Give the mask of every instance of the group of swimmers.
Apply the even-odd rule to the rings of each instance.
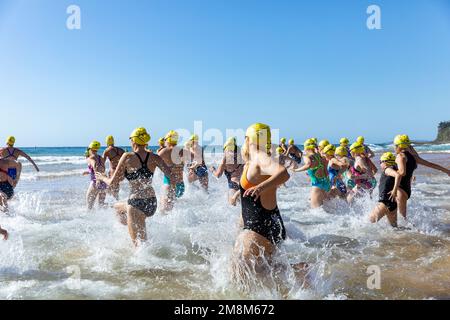
[[[216,177],[226,176],[229,190],[229,204],[236,205],[240,200],[241,208],[240,224],[242,228],[235,244],[233,261],[240,261],[233,269],[238,273],[242,265],[262,259],[267,262],[287,235],[277,201],[277,190],[291,178],[289,172],[307,172],[311,185],[311,208],[319,208],[327,200],[338,197],[350,202],[364,194],[371,195],[377,184],[375,176],[378,170],[373,161],[374,155],[361,136],[352,145],[348,138],[341,138],[338,148],[325,139],[319,142],[314,137],[304,141],[304,151],[299,150],[292,138],[286,145],[286,139],[281,139],[280,146],[273,148],[270,126],[258,122],[247,128],[244,145],[239,149],[235,138],[228,139],[223,148],[224,154],[218,168],[212,167],[208,168],[205,162],[204,150],[197,135],[193,135],[183,147],[178,146],[179,134],[172,130],[159,140],[159,149],[155,153],[147,148],[151,138],[146,129],[141,127],[134,130],[129,136],[132,152],[128,152],[114,145],[114,138],[110,135],[106,140],[107,148],[102,155],[97,154],[102,146],[97,140],[90,143],[86,155],[91,182],[87,194],[87,208],[92,209],[96,199],[103,206],[107,191],[118,200],[120,182],[126,179],[130,185],[130,193],[126,202],[119,202],[114,205],[118,218],[127,227],[133,242],[136,246],[147,239],[145,219],[154,215],[159,204],[151,182],[157,167],[164,173],[164,192],[160,200],[163,213],[172,210],[176,201],[185,193],[184,172],[187,167],[187,179],[191,184],[198,180],[203,190],[208,191],[209,171]],[[379,202],[370,215],[370,220],[375,223],[386,216],[393,227],[397,227],[397,210],[406,220],[407,202],[411,195],[411,183],[418,164],[450,174],[450,170],[425,160],[415,151],[407,135],[399,135],[394,138],[395,155],[390,152],[384,153],[380,158],[381,176],[379,183]],[[12,196],[21,172],[21,165],[16,161],[19,156],[27,158],[39,170],[30,157],[14,147],[14,139],[10,137],[7,148],[1,150],[0,171],[0,200],[3,207]],[[306,264],[298,264],[299,270],[303,272]],[[106,161],[110,161],[110,171],[106,172]],[[10,169],[15,169],[15,175],[11,174]]]
[[[20,149],[14,147],[15,143],[15,137],[9,136],[6,140],[6,147],[0,149],[0,211],[7,212],[8,210],[8,201],[14,197],[14,190],[19,182],[22,170],[22,164],[18,161],[19,157],[23,157],[32,163],[35,169],[39,171],[38,167],[31,157]],[[5,240],[8,238],[8,234],[7,230],[2,229],[0,225],[0,235],[2,235]]]

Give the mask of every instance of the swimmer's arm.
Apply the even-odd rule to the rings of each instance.
[[[238,198],[240,195],[240,191],[236,191],[233,195],[231,199],[231,202],[233,206],[236,206]]]
[[[287,170],[284,166],[279,165],[278,163],[272,162],[273,163],[267,166],[264,166],[264,175],[270,175],[270,178],[261,183],[255,187],[247,189],[244,194],[244,196],[252,196],[257,200],[262,192],[267,189],[273,188],[277,189],[279,185],[282,185],[289,180],[290,176]]]
[[[387,175],[395,178],[395,183],[393,188],[392,191],[389,192],[391,201],[395,201],[397,197],[397,193],[399,188],[402,177],[397,171],[391,168],[387,168],[385,171],[386,176]]]
[[[371,159],[369,158],[371,157],[367,157],[367,160],[369,164],[370,168],[370,169],[372,172],[374,176],[378,171],[377,167],[375,165]]]
[[[311,166],[311,161],[309,157],[305,157],[304,160],[305,164],[301,167],[293,170],[295,172],[302,172],[308,170]]]
[[[16,148],[16,150],[18,153],[18,155],[23,157],[27,159],[34,167],[37,172],[39,172],[40,171],[38,167],[31,157],[27,154],[21,150]]]
[[[368,147],[366,147],[367,154],[368,158],[372,158],[376,156],[375,155],[373,151]]]
[[[450,175],[450,170],[439,165],[428,161],[424,159],[417,155],[418,156],[415,156],[417,163],[430,168],[440,171],[449,175]]]
[[[224,172],[225,160],[226,162],[225,157],[224,157],[221,163],[217,169],[212,168],[212,172],[213,174],[216,178],[220,178],[223,174]]]
[[[400,176],[403,177],[406,175],[406,157],[402,154],[398,154],[400,155],[397,155],[396,159],[395,163],[396,162],[398,169],[398,171],[397,171]]]
[[[162,158],[158,155],[154,155],[155,157],[155,161],[158,168],[163,172],[165,176],[169,177],[171,180],[174,179],[174,176],[171,169]]]

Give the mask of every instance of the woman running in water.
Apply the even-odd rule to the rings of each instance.
[[[377,183],[376,179],[374,177],[378,170],[371,160],[365,155],[365,151],[364,146],[358,143],[355,143],[351,145],[350,149],[353,160],[351,164],[347,173],[349,178],[347,185],[352,191],[348,194],[347,200],[350,203],[356,195],[362,195],[367,193],[371,195]]]
[[[397,154],[396,159],[396,163],[398,168],[398,172],[402,177],[399,190],[397,197],[398,209],[401,215],[406,219],[407,215],[407,202],[411,195],[411,181],[415,170],[419,164],[432,169],[438,170],[450,176],[450,170],[421,158],[411,145],[410,138],[406,135],[399,135],[395,137],[394,142],[395,150]]]
[[[303,156],[303,153],[295,144],[294,138],[289,140],[289,145],[285,153],[285,155],[289,156],[292,160],[296,162],[297,165],[301,165],[302,160]]]
[[[287,142],[286,138],[281,138],[280,140],[279,147],[283,149],[283,153],[287,153],[286,152],[288,148],[286,144],[286,140]]]
[[[23,157],[27,159],[34,167],[37,172],[39,172],[39,168],[30,156],[21,150],[17,148],[14,147],[15,142],[15,138],[13,136],[9,136],[6,142],[7,146],[6,147],[1,149],[0,152],[0,158],[7,159],[11,159],[17,161],[19,157]]]
[[[218,169],[212,168],[212,173],[216,178],[220,178],[224,173],[226,177],[228,182],[228,190],[229,188],[228,197],[229,203],[232,205],[236,205],[239,195],[239,182],[243,171],[244,163],[238,147],[235,138],[230,138],[224,145],[224,155]]]
[[[106,139],[106,143],[107,147],[103,154],[104,161],[109,160],[110,164],[110,169],[108,175],[110,177],[112,177],[118,165],[119,161],[121,157],[125,152],[122,148],[116,147],[114,141],[114,137],[110,135]],[[115,186],[113,188],[113,186],[109,188],[110,192],[117,201],[119,198],[119,193],[120,189]]]
[[[343,172],[348,169],[348,165],[346,162],[342,161],[335,157],[336,153],[336,149],[334,145],[330,144],[324,148],[323,151],[328,163],[328,169],[329,177],[332,188],[330,194],[332,196],[338,197],[345,198],[347,194],[347,189],[345,183],[343,182],[342,175]],[[345,154],[346,156],[346,151],[344,150]]]
[[[325,153],[324,155],[323,151],[326,146],[330,145],[330,142],[329,141],[325,139],[326,140],[321,140],[318,145],[318,150],[321,155],[321,156],[325,157]]]
[[[192,183],[198,180],[205,191],[208,191],[209,180],[208,173],[208,169],[205,163],[204,154],[204,148],[199,145],[199,138],[197,134],[193,134],[190,139],[191,164],[189,167],[188,182]]]
[[[1,235],[3,236],[3,240],[7,240],[8,238],[8,234],[7,230],[3,229],[0,225],[0,235]]]
[[[158,145],[159,147],[157,151],[158,154],[162,149],[166,148],[165,147],[165,138],[160,138],[158,141]]]
[[[248,274],[244,270],[252,269],[260,273],[267,262],[271,263],[271,258],[277,247],[286,237],[286,231],[278,208],[276,195],[278,186],[284,184],[289,178],[288,171],[270,156],[271,144],[271,128],[265,124],[257,123],[247,129],[245,143],[242,149],[242,156],[245,162],[245,166],[240,181],[240,189],[244,230],[238,235],[235,245],[233,257],[233,276],[241,280]]]
[[[382,154],[380,161],[382,171],[379,186],[379,199],[378,204],[372,211],[370,215],[370,221],[374,224],[386,216],[393,227],[397,227],[397,208],[398,206],[396,200],[402,177],[398,172],[396,161],[396,157],[390,152]]]
[[[368,158],[372,158],[376,156],[375,155],[373,151],[365,144],[365,138],[363,136],[359,136],[356,141],[358,143],[364,146],[365,149],[365,153]]]
[[[163,189],[164,194],[162,200],[162,211],[172,211],[175,201],[183,196],[185,191],[185,186],[183,178],[184,164],[184,157],[185,151],[181,148],[177,147],[179,136],[176,131],[171,131],[164,137],[165,144],[164,148],[159,151],[158,154],[164,161],[171,170],[173,179],[164,174]]]
[[[348,138],[345,137],[340,139],[340,146],[346,149],[347,151],[347,156],[349,159],[353,159],[352,158],[351,152],[349,146],[350,142]]]
[[[14,195],[14,190],[18,183],[19,182],[22,169],[22,165],[18,162],[12,159],[0,159],[0,210],[4,212],[8,212],[8,201],[12,199]]]
[[[328,198],[328,194],[331,190],[331,186],[330,181],[328,176],[326,160],[321,157],[317,151],[317,145],[311,138],[304,142],[305,155],[304,157],[305,165],[293,171],[300,172],[307,171],[308,174],[311,180],[312,187],[311,192],[311,207],[316,208],[321,207],[326,199]]]
[[[88,148],[89,152],[89,156],[87,159],[88,166],[88,170],[90,175],[91,182],[86,195],[86,199],[88,210],[92,210],[96,199],[98,199],[99,206],[103,207],[105,204],[106,195],[106,191],[108,187],[104,182],[96,178],[96,173],[104,174],[106,170],[105,165],[105,161],[102,156],[99,155],[98,152],[101,147],[100,142],[96,141],[92,141]]]
[[[146,148],[151,137],[143,127],[134,130],[130,136],[131,145],[133,152],[124,153],[114,174],[111,179],[101,174],[97,174],[97,178],[108,185],[113,185],[118,184],[126,178],[130,184],[130,194],[127,202],[118,202],[115,206],[116,211],[122,224],[127,225],[129,233],[134,245],[137,246],[142,242],[147,240],[146,223],[146,218],[151,217],[155,214],[157,207],[157,201],[155,192],[152,186],[152,179],[157,166],[167,176],[171,179],[173,179],[170,169],[161,158],[161,157],[147,150]]]

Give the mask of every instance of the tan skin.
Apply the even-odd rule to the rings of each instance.
[[[250,196],[256,199],[261,198],[261,205],[268,210],[274,210],[277,206],[277,200],[276,193],[278,186],[283,184],[289,179],[289,175],[286,169],[277,162],[270,158],[265,151],[261,151],[255,144],[249,142],[248,137],[245,142],[248,144],[249,158],[245,165],[247,168],[247,179],[251,184],[256,186],[246,190],[242,196],[246,197]],[[242,258],[245,263],[250,263],[251,260],[263,258],[270,259],[276,248],[270,241],[261,235],[253,231],[245,230],[238,235],[235,246],[234,256]]]
[[[96,184],[92,183],[90,184],[86,194],[86,199],[88,210],[92,210],[94,206],[96,200],[98,197],[98,202],[101,207],[105,206],[106,190],[101,190],[98,188],[101,184],[101,181],[97,179]],[[86,159],[88,164],[93,168],[95,173],[105,174],[105,167],[105,160],[103,157],[99,156],[97,150],[89,149],[89,157]]]
[[[359,180],[370,179],[374,177],[378,170],[371,160],[363,153],[358,153],[352,152],[352,156],[355,160],[354,161],[354,166],[357,170],[363,174],[357,177],[352,176],[350,172],[348,173],[352,179],[355,178]],[[349,203],[353,201],[354,197],[357,196],[361,188],[360,186],[356,185],[354,189],[348,194],[347,199]],[[371,194],[373,190],[370,190]]]
[[[328,198],[328,193],[321,189],[317,187],[311,187],[311,208],[315,209],[321,207],[326,199]],[[315,150],[306,150],[305,153],[304,160],[305,164],[300,168],[293,170],[296,172],[300,172],[307,171],[308,169],[317,167],[318,163],[314,156],[316,154]],[[327,164],[326,160],[320,156],[320,161],[322,161],[323,169],[317,170],[316,174],[318,178],[322,178],[328,175],[327,169],[326,171]]]
[[[339,171],[341,173],[347,169],[348,169],[348,163],[337,158],[333,155],[326,154],[326,159],[328,163],[328,166],[334,169]],[[347,194],[342,194],[336,187],[333,182],[334,181],[331,181],[332,185],[332,189],[330,193],[331,196],[338,197],[345,197],[346,195]]]
[[[381,220],[385,215],[392,227],[397,227],[397,209],[390,212],[385,204],[379,202],[375,208],[372,211],[369,217],[371,223],[375,223]],[[392,191],[389,192],[391,201],[396,201],[400,185],[401,175],[391,166],[382,165],[382,169],[383,169],[386,175],[390,176],[395,178],[395,183]]]
[[[7,159],[0,159],[0,182],[8,182],[15,189],[20,179],[22,168],[22,164],[16,161]],[[0,210],[4,212],[8,212],[8,201],[7,197],[4,193],[0,191]],[[6,172],[12,168],[16,169],[16,178],[12,179]]]
[[[416,150],[411,146],[407,148],[401,148],[396,145],[395,150],[397,154],[396,161],[398,168],[398,172],[403,178],[406,174],[406,168],[407,158],[404,152],[409,151],[414,157],[418,165],[422,165],[426,167],[440,171],[450,176],[450,170],[437,164],[428,161],[420,157]],[[408,195],[400,186],[397,198],[398,210],[405,220],[407,217],[407,209]]]
[[[240,153],[238,150],[237,157],[237,163],[235,163],[235,156],[233,151],[225,151],[224,156],[218,168],[216,170],[213,166],[211,169],[212,173],[216,178],[220,178],[224,173],[226,171],[231,172],[231,181],[239,185],[241,176],[243,171],[243,161]],[[228,192],[229,194],[228,199],[230,204],[234,206],[236,205],[239,197],[239,191],[234,190],[230,188]]]
[[[109,160],[110,164],[110,170],[108,174],[110,178],[111,177],[112,177],[117,167],[121,157],[125,152],[122,148],[116,147],[113,145],[109,145],[102,155],[105,160]],[[116,187],[112,187],[114,188],[109,188],[110,193],[112,194],[114,198],[118,200],[119,196],[119,193],[120,189]]]
[[[133,243],[136,246],[147,240],[146,223],[146,215],[140,210],[130,205],[126,202],[119,202],[114,206],[121,223],[128,226],[128,230]],[[98,174],[97,178],[109,185],[119,185],[125,178],[125,171],[131,173],[141,168],[141,163],[138,157],[133,153],[124,153],[121,158],[113,176],[109,178],[104,175]],[[172,179],[173,177],[170,169],[161,157],[147,150],[145,145],[139,145],[132,141],[131,144],[133,151],[138,154],[143,161],[149,153],[150,155],[147,163],[147,167],[152,173],[158,168],[166,175]],[[155,197],[155,192],[152,186],[152,181],[138,179],[138,180],[129,181],[130,187],[130,192],[129,199],[147,199]]]
[[[9,156],[11,152],[12,156],[10,157],[17,161],[19,157],[23,157],[29,161],[33,166],[38,173],[40,171],[38,167],[31,157],[27,154],[21,150],[10,145],[6,147],[1,149],[0,152],[0,158],[4,158]]]
[[[199,180],[200,183],[204,190],[208,191],[209,182],[208,175],[208,174],[202,177],[198,177],[195,173],[195,169],[200,166],[204,164],[204,160],[203,155],[202,148],[198,143],[197,141],[192,141],[190,147],[190,151],[194,160],[192,164],[189,168],[189,169],[188,179],[189,183],[192,183],[198,180]]]
[[[175,144],[171,144],[168,142],[166,142],[164,147],[157,153],[163,160],[166,164],[171,170],[173,178],[170,179],[170,185],[164,185],[164,195],[162,199],[162,211],[171,211],[173,207],[176,200],[176,188],[177,184],[184,182],[183,177],[184,166],[184,162],[183,158],[184,154],[190,152],[177,147]]]
[[[7,230],[3,229],[0,225],[0,235],[1,235],[3,236],[3,240],[7,240],[8,238],[8,234]]]
[[[293,154],[298,158],[302,159],[303,157],[303,153],[298,147],[293,144],[290,144],[284,154],[285,156],[289,157],[289,155]],[[294,168],[294,169],[297,168],[298,164],[295,162],[293,162]]]
[[[243,195],[245,197],[254,197],[255,200],[260,199],[262,206],[268,210],[274,210],[277,206],[277,196],[276,194],[278,187],[288,181],[290,177],[285,167],[281,166],[276,160],[271,158],[264,149],[264,152],[256,145],[252,143],[246,138],[246,144],[248,145],[249,155],[245,165],[247,170],[247,177],[248,182],[255,186],[246,190]],[[253,231],[248,230],[244,230],[237,237],[233,253],[232,268],[234,278],[243,280],[246,274],[242,271],[244,266],[250,266],[256,262],[255,270],[261,269],[265,261],[271,263],[272,257],[277,248],[271,242],[261,235]],[[304,278],[308,267],[305,263],[300,263],[292,266],[298,276]]]

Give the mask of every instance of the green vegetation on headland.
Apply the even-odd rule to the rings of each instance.
[[[438,143],[450,143],[450,121],[445,121],[447,122],[441,122],[439,125],[438,130],[438,134],[436,140],[433,142]]]
[[[447,121],[439,123],[438,129],[438,133],[437,138],[433,141],[414,141],[414,144],[418,145],[431,144],[443,144],[450,143],[450,121]]]

